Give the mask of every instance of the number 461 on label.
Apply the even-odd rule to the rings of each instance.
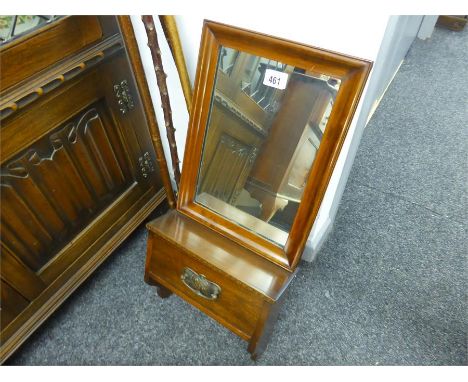
[[[267,86],[279,89],[285,89],[286,87],[287,82],[288,78],[288,74],[286,73],[270,69],[266,69],[264,78],[263,80],[263,84]]]

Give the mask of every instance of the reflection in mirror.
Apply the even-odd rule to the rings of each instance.
[[[222,46],[219,53],[218,65],[198,177],[196,195],[196,202],[280,246],[285,245],[322,138],[340,85],[340,80],[265,58],[252,55]]]
[[[228,75],[232,74],[231,73],[238,55],[238,52],[232,49],[228,49],[223,47],[220,52],[219,61],[219,70],[220,70]]]

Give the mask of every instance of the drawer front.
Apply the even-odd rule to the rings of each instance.
[[[247,340],[252,336],[263,305],[263,299],[261,295],[224,274],[224,273],[193,255],[185,252],[163,238],[149,232],[149,257],[146,271],[149,277],[169,288],[181,297],[228,328],[241,337]],[[192,272],[205,276],[197,279]],[[181,279],[185,272],[185,282]],[[219,294],[216,293],[219,286]],[[208,298],[201,295],[205,294]]]

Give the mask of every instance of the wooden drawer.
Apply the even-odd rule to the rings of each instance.
[[[262,294],[234,279],[219,269],[187,250],[179,247],[156,233],[150,231],[148,244],[147,275],[154,280],[175,293],[201,310],[247,341],[252,337],[262,310],[264,302]],[[221,290],[217,298],[212,300],[200,296],[192,290],[181,280],[181,276],[187,267],[198,274],[204,275],[206,279],[218,285]]]
[[[145,280],[148,284],[156,286],[158,294],[161,298],[166,298],[174,293],[214,319],[243,339],[249,341],[248,349],[254,360],[262,352],[267,343],[277,317],[286,288],[294,277],[294,273],[276,265],[244,247],[193,220],[176,210],[170,210],[164,215],[148,223],[147,227],[149,231],[148,248],[145,270]],[[180,280],[188,268],[195,273],[188,273],[186,280]],[[218,298],[209,299],[214,296]]]

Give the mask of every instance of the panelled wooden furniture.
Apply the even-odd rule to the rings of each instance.
[[[292,73],[283,100],[283,107],[276,117],[272,126],[269,137],[261,152],[249,177],[246,188],[254,198],[258,199],[263,206],[261,220],[270,221],[278,210],[294,203],[294,208],[296,210],[305,186],[310,168],[313,162],[323,134],[319,126],[335,91],[328,83],[314,78]],[[270,171],[274,164],[276,172]],[[313,97],[307,96],[313,93]],[[287,125],[287,130],[283,127]]]
[[[255,359],[265,347],[281,302],[293,277],[331,175],[371,66],[371,62],[208,21],[204,25],[177,208],[148,224],[149,235],[145,273],[145,282],[156,286],[161,298],[175,293],[249,342],[248,349]],[[285,199],[281,192],[290,192],[282,211],[276,211],[252,191],[261,181],[270,195],[277,199]],[[309,144],[313,132],[316,139],[314,150]],[[247,208],[249,203],[257,208]]]
[[[268,94],[269,97],[263,97],[265,109],[257,101],[262,99],[265,87],[258,83],[259,71],[264,72],[264,65],[259,66],[258,59],[253,61],[250,55],[237,52],[224,46],[219,54],[221,58],[217,70],[217,82],[212,104],[211,119],[213,128],[211,133],[207,138],[205,154],[201,170],[201,177],[203,181],[200,185],[200,192],[207,192],[228,203],[236,203],[258,154],[271,126],[272,117],[274,113],[267,107],[275,101],[275,94]],[[229,177],[224,176],[227,171]],[[259,95],[255,98],[250,95]]]
[[[129,17],[98,16],[74,16],[60,18],[34,31],[2,45],[0,49],[1,175],[1,362],[5,360],[59,305],[167,196],[170,205],[175,205],[154,113]]]

